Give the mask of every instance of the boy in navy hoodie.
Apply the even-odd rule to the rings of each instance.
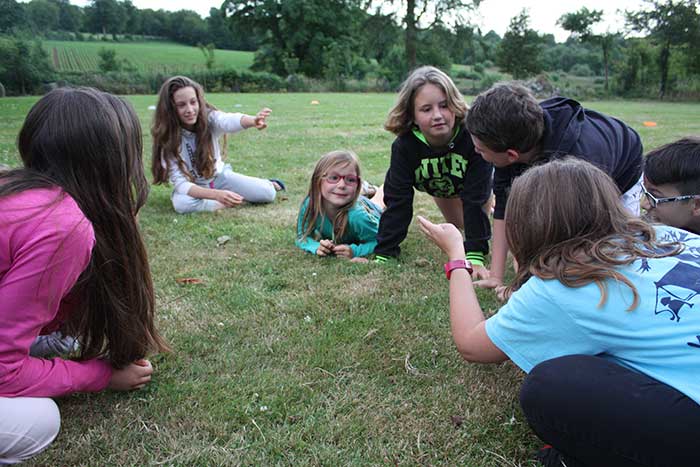
[[[467,115],[466,124],[477,152],[496,167],[494,177],[494,192],[496,197],[490,278],[475,283],[481,287],[495,288],[502,286],[508,249],[505,234],[504,216],[508,195],[513,179],[531,166],[569,155],[591,162],[609,174],[623,194],[621,198],[630,211],[639,214],[639,201],[641,194],[641,178],[643,166],[643,149],[639,135],[620,120],[582,107],[577,101],[563,97],[554,97],[539,103],[528,89],[516,83],[498,84],[476,97]],[[537,193],[532,193],[533,204],[537,202]]]
[[[651,218],[665,224],[700,234],[700,137],[686,137],[658,148],[648,153],[645,160],[644,175],[644,196],[641,204]]]

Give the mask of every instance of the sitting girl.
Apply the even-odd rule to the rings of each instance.
[[[548,444],[539,454],[544,465],[591,466],[698,465],[696,441],[700,438],[700,306],[700,237],[671,227],[650,225],[632,216],[621,204],[618,190],[609,176],[588,162],[571,158],[533,167],[514,180],[505,214],[507,242],[520,267],[508,292],[510,301],[486,321],[473,288],[459,231],[451,224],[436,225],[419,217],[421,230],[447,254],[450,261],[444,266],[450,283],[450,316],[453,337],[460,354],[468,361],[491,363],[510,359],[527,373],[519,399],[530,427]]]
[[[302,203],[298,217],[296,245],[303,250],[321,256],[329,256],[333,255],[359,262],[367,262],[366,256],[372,253],[376,244],[376,237],[382,209],[381,200],[382,193],[380,187],[371,199],[361,195],[361,185],[359,161],[353,151],[339,150],[327,153],[316,164],[311,181],[308,195]]]
[[[149,382],[154,369],[144,357],[151,352],[168,349],[154,327],[154,293],[146,251],[135,217],[146,200],[149,188],[143,172],[141,128],[133,107],[117,97],[90,88],[60,89],[48,93],[32,107],[18,135],[18,148],[24,167],[0,173],[0,410],[0,464],[22,462],[49,446],[60,429],[60,414],[52,398],[76,392],[139,389]],[[39,335],[57,331],[77,338],[80,343],[75,360],[35,358],[29,350]]]
[[[199,211],[211,211],[239,205],[245,201],[253,203],[268,203],[274,201],[276,192],[285,188],[283,183],[277,179],[268,180],[243,175],[232,171],[231,166],[223,163],[219,138],[224,136],[224,152],[226,145],[225,135],[253,127],[263,131],[267,126],[266,119],[272,111],[265,107],[254,116],[237,113],[223,113],[205,101],[203,90],[199,84],[184,76],[176,76],[167,80],[160,89],[151,132],[153,139],[152,162],[152,173],[156,184],[173,183],[172,203],[178,214]]]

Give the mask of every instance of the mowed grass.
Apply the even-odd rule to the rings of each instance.
[[[235,170],[254,176],[283,178],[289,189],[272,205],[243,207],[214,214],[176,215],[171,208],[169,187],[155,187],[140,217],[151,260],[158,301],[158,325],[175,350],[153,358],[156,374],[148,388],[132,393],[80,394],[58,400],[64,423],[56,443],[29,465],[120,465],[394,465],[535,466],[530,456],[541,444],[528,428],[517,403],[522,372],[510,363],[489,366],[462,362],[453,345],[449,329],[447,283],[441,270],[444,257],[411,225],[400,262],[383,266],[354,264],[336,259],[320,259],[299,251],[294,245],[296,215],[315,161],[326,151],[350,147],[360,155],[365,177],[378,184],[388,167],[391,138],[381,125],[396,96],[388,94],[209,94],[210,101],[223,110],[253,113],[264,105],[274,109],[267,131],[250,130],[229,137],[228,158]],[[687,134],[700,134],[699,105],[617,101],[588,103],[593,108],[620,117],[640,131],[647,150]],[[37,98],[1,99],[0,162],[18,165],[14,139],[29,108]],[[156,96],[130,96],[147,133]],[[414,211],[437,221],[439,212],[427,196],[417,195]],[[483,308],[490,314],[499,307],[490,291],[477,291]],[[178,285],[180,278],[203,279],[202,285]],[[224,246],[217,246],[218,236],[232,237]],[[658,127],[643,127],[646,120],[656,120]],[[149,135],[144,136],[145,148],[151,147]]]
[[[205,69],[205,57],[199,48],[168,42],[149,41],[143,42],[102,42],[52,41],[48,40],[43,42],[43,46],[48,53],[50,61],[57,71],[98,71],[99,57],[98,52],[103,48],[115,50],[118,59],[126,60],[128,64],[141,71],[166,73]],[[248,69],[253,62],[253,52],[224,50],[216,49],[214,68],[225,68]]]

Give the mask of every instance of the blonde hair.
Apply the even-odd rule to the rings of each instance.
[[[316,164],[311,180],[307,197],[309,201],[302,222],[302,226],[303,232],[302,239],[307,237],[313,233],[316,228],[316,224],[319,219],[326,216],[323,210],[323,201],[321,191],[321,186],[324,178],[333,167],[340,165],[352,165],[359,180],[360,176],[360,167],[357,155],[352,150],[336,150],[323,155]],[[357,201],[360,195],[361,189],[359,182],[355,193],[351,200],[337,212],[332,220],[334,239],[339,239],[343,237],[347,228],[348,220],[348,211]]]
[[[395,105],[389,112],[384,128],[396,135],[401,135],[411,130],[415,125],[413,121],[414,117],[414,100],[418,90],[427,84],[432,84],[440,88],[446,95],[448,107],[455,115],[455,126],[465,119],[468,109],[464,98],[449,76],[437,68],[430,66],[424,66],[414,70],[402,84]]]
[[[683,249],[682,244],[657,242],[654,229],[651,225],[628,212],[619,200],[620,193],[612,179],[600,169],[585,161],[570,156],[533,167],[515,180],[512,186],[505,214],[507,242],[519,266],[515,279],[507,291],[509,295],[533,276],[543,279],[556,279],[566,286],[576,288],[594,282],[601,291],[600,307],[607,299],[606,278],[623,283],[631,289],[634,299],[628,311],[638,306],[639,298],[637,290],[628,278],[618,271],[617,267],[630,264],[639,258],[653,258],[677,255]]]

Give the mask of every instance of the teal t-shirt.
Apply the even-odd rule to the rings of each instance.
[[[379,221],[381,214],[381,209],[364,196],[360,196],[358,200],[350,209],[348,213],[348,224],[344,236],[340,239],[334,239],[332,221],[325,216],[318,218],[314,229],[308,236],[302,237],[306,229],[302,224],[304,215],[308,207],[309,201],[308,196],[303,202],[298,216],[296,245],[305,251],[315,254],[320,245],[320,240],[327,239],[332,240],[336,245],[347,244],[352,248],[354,258],[372,254],[377,243],[376,238],[379,226]]]
[[[575,354],[597,355],[642,373],[671,386],[700,404],[700,237],[682,230],[659,225],[656,229],[660,241],[679,241],[687,245],[681,253],[673,257],[641,259],[619,269],[635,286],[639,295],[638,307],[628,312],[634,295],[626,285],[611,280],[607,281],[608,298],[602,307],[597,306],[601,298],[600,291],[594,283],[578,288],[570,288],[555,280],[543,280],[533,277],[514,293],[507,304],[486,322],[486,331],[492,342],[523,370],[528,372],[538,363],[561,356]]]

